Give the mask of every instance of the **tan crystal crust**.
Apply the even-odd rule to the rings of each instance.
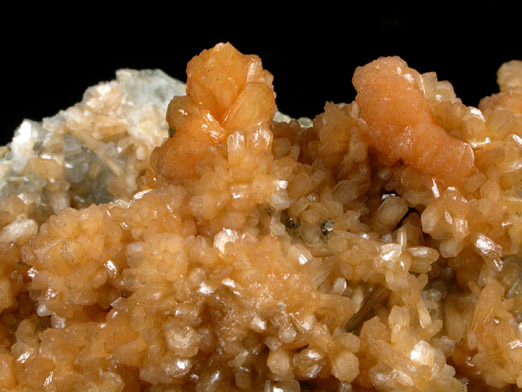
[[[434,73],[419,74],[398,57],[381,58],[355,71],[356,100],[348,104],[328,103],[309,127],[295,121],[275,121],[276,105],[271,74],[262,69],[259,57],[240,53],[228,42],[202,52],[187,65],[187,95],[171,99],[166,115],[171,136],[152,152],[150,167],[135,169],[141,174],[134,197],[77,209],[67,207],[39,223],[30,204],[15,194],[0,201],[0,389],[8,391],[254,391],[485,391],[493,388],[522,387],[522,63],[514,61],[499,67],[499,93],[483,99],[478,108],[467,107],[456,97],[449,82],[438,81]]]

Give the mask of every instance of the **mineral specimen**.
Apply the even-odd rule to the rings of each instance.
[[[0,154],[0,388],[7,391],[249,391],[479,391],[522,386],[522,62],[512,61],[499,68],[499,93],[483,99],[478,108],[465,106],[455,95],[449,82],[438,81],[434,73],[419,74],[399,58],[382,58],[356,70],[353,81],[359,95],[352,103],[330,103],[311,121],[296,121],[277,112],[271,74],[263,69],[259,57],[241,54],[228,42],[202,52],[187,67],[187,87],[158,71],[119,70],[116,81],[89,88],[82,102],[40,123],[24,121],[12,141]]]

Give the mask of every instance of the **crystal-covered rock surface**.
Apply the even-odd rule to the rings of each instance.
[[[169,76],[160,70],[140,70],[122,69],[117,71],[115,80],[98,84],[87,89],[82,101],[40,122],[24,120],[16,130],[12,141],[0,149],[0,199],[16,194],[28,205],[32,218],[40,222],[67,206],[79,208],[95,203],[108,202],[117,198],[129,199],[137,189],[136,178],[147,167],[150,153],[168,134],[168,126],[165,117],[167,105],[173,96],[185,94],[185,84]]]

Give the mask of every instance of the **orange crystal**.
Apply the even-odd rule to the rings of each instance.
[[[169,105],[167,116],[168,123],[175,134],[162,145],[154,158],[154,165],[160,174],[172,180],[182,180],[192,178],[196,173],[196,165],[211,146],[224,140],[234,129],[250,130],[271,120],[276,111],[275,96],[272,85],[272,75],[262,69],[261,61],[257,56],[240,54],[230,43],[216,45],[213,49],[204,51],[190,61],[187,67],[187,97],[174,97]]]
[[[21,195],[8,197],[0,205],[0,389],[13,392],[62,391],[150,392],[185,391],[454,391],[522,388],[522,205],[520,197],[522,150],[521,133],[516,110],[520,103],[517,63],[501,71],[502,85],[513,86],[482,102],[483,115],[457,101],[448,86],[430,74],[420,75],[399,58],[382,58],[356,71],[353,81],[358,91],[356,103],[327,105],[308,127],[296,121],[278,122],[273,119],[276,108],[271,75],[262,69],[259,57],[242,55],[231,44],[219,44],[191,60],[188,67],[187,96],[173,98],[166,117],[175,134],[154,150],[150,167],[133,198],[77,209],[65,208],[38,226],[35,209]]]
[[[401,158],[407,165],[413,166],[430,175],[439,178],[447,184],[460,184],[461,180],[473,169],[474,158],[471,146],[451,136],[437,124],[432,114],[421,86],[422,81],[419,73],[407,66],[406,62],[396,56],[379,59],[356,69],[353,78],[353,83],[357,91],[356,101],[359,105],[361,117],[368,124],[370,137],[377,150],[392,164]]]

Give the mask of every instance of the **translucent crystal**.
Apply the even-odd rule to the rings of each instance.
[[[275,112],[272,76],[262,68],[258,57],[239,54],[230,44],[220,44],[189,62],[187,95],[169,100],[185,87],[159,71],[118,70],[116,80],[88,88],[81,102],[41,122],[23,121],[10,145],[0,149],[0,388],[7,391],[72,390],[112,391],[237,390],[295,391],[310,390],[464,391],[468,388],[503,390],[522,385],[522,265],[521,172],[520,66],[514,63],[500,70],[501,94],[482,100],[479,109],[464,106],[448,81],[439,82],[434,73],[419,75],[401,66],[386,77],[369,78],[368,100],[346,104],[326,103],[324,112],[311,119],[293,120]],[[451,187],[444,185],[461,166],[446,159],[463,145],[474,150],[473,168]],[[390,124],[405,129],[387,145],[371,139]],[[386,93],[383,101],[373,102],[380,90]],[[399,80],[407,84],[406,90],[392,86]],[[387,159],[401,148],[398,161]]]
[[[24,120],[15,132],[12,140],[4,149],[0,163],[0,198],[25,192],[28,199],[42,200],[40,212],[55,213],[68,206],[85,207],[92,203],[108,202],[118,198],[130,198],[137,189],[136,178],[146,168],[151,150],[160,144],[167,135],[169,129],[164,116],[171,97],[185,94],[185,84],[170,77],[160,70],[140,70],[122,69],[117,71],[115,80],[98,84],[87,89],[81,101],[73,106],[41,121]],[[34,172],[30,174],[24,173],[32,158],[54,159],[62,170],[56,176],[66,185],[60,186],[67,191],[54,198],[55,186]]]

